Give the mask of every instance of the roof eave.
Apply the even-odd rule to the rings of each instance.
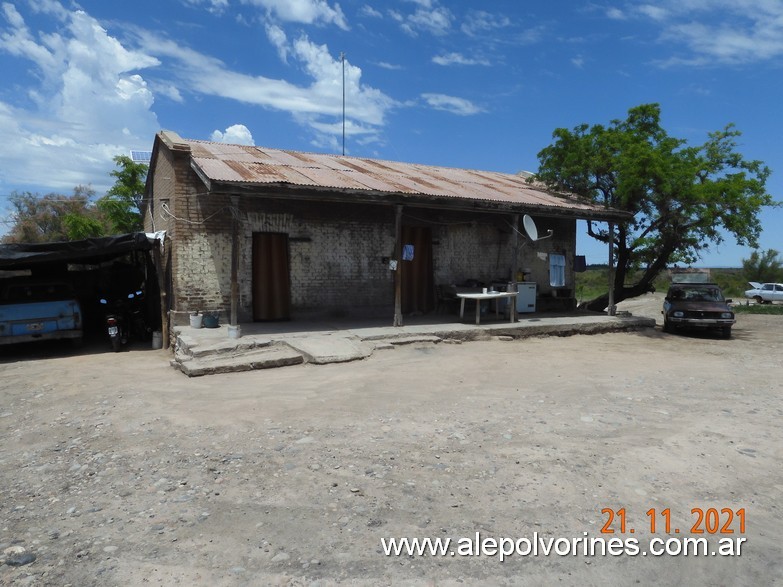
[[[631,213],[614,209],[595,209],[591,210],[535,204],[527,204],[444,196],[395,192],[381,192],[370,190],[356,190],[335,188],[298,186],[286,183],[271,183],[267,184],[211,181],[199,170],[197,165],[192,166],[212,194],[220,195],[244,195],[280,199],[314,200],[347,203],[360,203],[389,205],[400,204],[417,207],[435,207],[452,210],[493,212],[500,213],[533,213],[544,216],[623,223],[631,221],[634,217]],[[357,200],[357,196],[361,196],[361,200]],[[285,195],[280,194],[285,189]]]

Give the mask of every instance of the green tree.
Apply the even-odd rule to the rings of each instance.
[[[752,252],[750,258],[742,260],[743,270],[743,275],[747,281],[763,282],[778,282],[783,281],[783,260],[781,260],[779,252],[773,249],[769,249],[761,254],[759,251]]]
[[[28,192],[19,193],[15,192],[11,194],[12,216],[14,223],[9,232],[4,238],[4,242],[19,242],[32,243],[52,241],[64,241],[104,235],[105,227],[101,214],[90,202],[94,194],[93,190],[86,186],[77,186],[71,196],[53,193],[42,196]]]
[[[614,284],[614,300],[618,302],[651,291],[654,278],[672,262],[692,264],[711,243],[722,243],[725,233],[732,234],[739,244],[756,247],[761,228],[759,216],[762,207],[776,205],[764,187],[771,171],[760,161],[749,161],[736,151],[738,132],[731,124],[721,131],[710,133],[706,142],[699,146],[688,146],[685,140],[669,136],[660,123],[659,104],[646,104],[629,109],[627,120],[614,120],[608,126],[583,124],[571,130],[560,128],[553,132],[554,142],[538,154],[540,167],[533,179],[543,182],[552,189],[576,194],[597,203],[630,212],[634,220],[618,227],[613,238],[617,269]],[[608,245],[611,236],[602,226],[588,221],[588,235]],[[587,303],[589,309],[601,311],[608,304],[608,292]]]
[[[105,196],[97,201],[97,206],[109,221],[110,232],[117,234],[135,232],[143,230],[142,217],[142,203],[148,166],[144,164],[134,162],[129,156],[120,155],[112,158],[118,167],[109,174],[116,178],[115,184],[108,190]]]

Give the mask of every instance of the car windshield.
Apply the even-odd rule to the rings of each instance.
[[[719,288],[715,287],[691,287],[685,286],[683,287],[675,288],[671,290],[669,297],[674,300],[693,301],[724,301],[724,298]]]

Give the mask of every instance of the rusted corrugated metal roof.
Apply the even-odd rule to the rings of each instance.
[[[592,213],[607,212],[602,207],[576,198],[551,193],[527,183],[524,175],[433,166],[345,156],[309,153],[182,139],[183,144],[190,147],[193,164],[212,182],[235,183],[246,185],[279,184],[312,188],[313,187],[360,193],[372,192],[387,194],[438,197],[556,208]]]

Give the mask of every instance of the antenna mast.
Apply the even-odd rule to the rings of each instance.
[[[340,56],[342,67],[342,155],[345,156],[345,53],[341,51]]]

